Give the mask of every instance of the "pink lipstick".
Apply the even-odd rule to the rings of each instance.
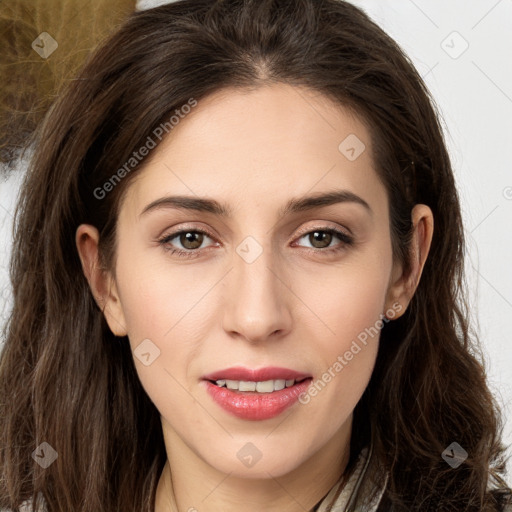
[[[311,375],[285,368],[267,367],[256,370],[240,367],[233,367],[203,376],[207,391],[213,400],[226,411],[242,419],[257,421],[274,418],[296,403],[300,394],[306,391],[312,380]]]

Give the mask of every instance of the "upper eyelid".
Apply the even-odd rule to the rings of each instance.
[[[297,236],[303,236],[304,234],[308,234],[312,231],[317,230],[328,231],[332,230],[333,231],[338,231],[343,233],[351,237],[353,236],[352,232],[347,228],[345,227],[324,225],[322,226],[313,226],[309,227],[299,230],[299,235]]]

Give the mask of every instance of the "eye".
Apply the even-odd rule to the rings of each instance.
[[[185,229],[164,236],[163,238],[159,239],[159,243],[168,251],[172,254],[176,254],[181,257],[194,257],[197,253],[205,238],[212,238],[212,236],[206,231],[194,229],[195,230]],[[171,243],[175,238],[185,249],[174,248]]]
[[[329,252],[327,253],[338,251],[343,249],[347,246],[353,245],[354,241],[352,237],[344,232],[333,228],[322,227],[309,231],[301,236],[299,239],[306,238],[311,244],[311,249],[315,252]],[[331,242],[335,240],[337,238],[343,243],[331,247]]]

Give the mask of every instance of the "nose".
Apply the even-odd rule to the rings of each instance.
[[[287,277],[277,257],[273,257],[271,249],[261,247],[259,256],[253,261],[242,252],[235,254],[233,268],[226,277],[226,297],[223,324],[224,329],[230,336],[239,338],[252,343],[260,343],[282,337],[291,330],[292,318],[290,308],[293,295],[287,282]],[[254,242],[250,247],[250,251],[255,251]]]

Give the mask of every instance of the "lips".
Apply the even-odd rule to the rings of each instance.
[[[312,380],[311,375],[286,368],[270,367],[254,370],[241,367],[233,367],[206,375],[202,377],[207,393],[221,408],[232,415],[244,420],[260,421],[273,418],[281,414],[287,409],[297,403],[299,396],[307,390]],[[260,383],[265,388],[260,390],[256,387],[257,391],[243,391],[249,387],[260,386]],[[277,387],[274,385],[274,391],[266,387],[273,382],[281,384]],[[228,388],[221,386],[225,384],[231,384]],[[244,390],[237,388],[241,385]]]

